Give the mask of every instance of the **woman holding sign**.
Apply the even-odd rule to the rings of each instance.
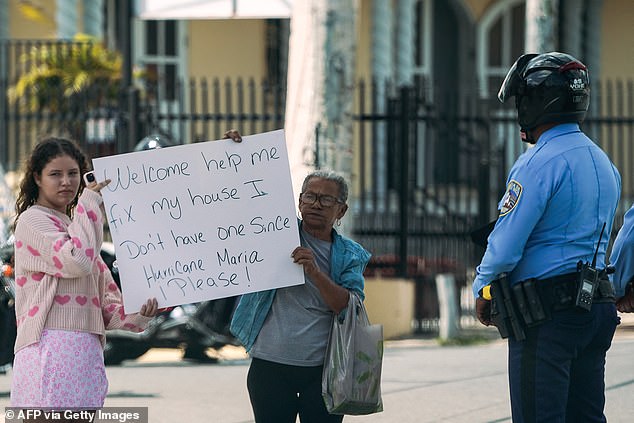
[[[321,387],[323,365],[333,314],[342,311],[347,305],[350,290],[364,298],[364,283],[363,272],[371,254],[355,242],[340,235],[333,227],[346,213],[348,190],[346,181],[334,172],[316,171],[305,177],[299,199],[301,245],[292,252],[292,260],[304,269],[306,284],[243,295],[234,315],[231,330],[246,348],[252,358],[247,380],[248,389],[256,423],[294,423],[298,414],[302,423],[316,423],[341,422],[344,416],[328,414],[322,398]]]
[[[86,158],[76,145],[68,139],[51,137],[45,139],[36,146],[27,162],[16,204],[15,237],[16,315],[18,324],[11,394],[11,406],[32,409],[50,408],[61,409],[97,409],[103,406],[108,384],[105,373],[103,354],[105,330],[118,328],[140,333],[157,311],[157,299],[148,300],[137,314],[126,315],[123,308],[121,294],[110,273],[99,254],[103,238],[102,196],[99,191],[111,181],[96,182],[93,177],[83,182],[81,177],[87,170]]]

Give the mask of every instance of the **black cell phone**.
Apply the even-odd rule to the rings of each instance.
[[[90,171],[86,173],[85,173],[83,177],[86,185],[87,185],[96,181],[95,174],[94,176],[94,171]]]

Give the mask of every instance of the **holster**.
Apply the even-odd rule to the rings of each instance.
[[[491,307],[491,320],[498,330],[503,339],[508,338],[512,335],[516,340],[521,341],[526,338],[525,334],[518,310],[512,296],[507,275],[503,274],[500,278],[490,283],[492,300]]]
[[[513,298],[517,306],[518,311],[525,325],[529,327],[536,326],[551,318],[551,307],[544,303],[540,294],[538,285],[540,282],[535,279],[529,279],[520,282],[513,286],[512,290],[513,294]]]

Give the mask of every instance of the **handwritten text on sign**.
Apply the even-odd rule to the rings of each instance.
[[[185,145],[94,159],[93,164],[98,181],[112,179],[111,183],[102,190],[107,218],[116,252],[126,311],[137,312],[148,298],[156,297],[161,307],[183,304],[304,283],[302,267],[292,262],[290,254],[300,243],[288,160],[283,130],[245,137],[242,143],[226,140]]]

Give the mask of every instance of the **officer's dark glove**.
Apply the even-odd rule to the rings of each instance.
[[[476,315],[478,319],[483,325],[488,326],[492,325],[491,316],[491,300],[486,300],[482,298],[476,298]]]

